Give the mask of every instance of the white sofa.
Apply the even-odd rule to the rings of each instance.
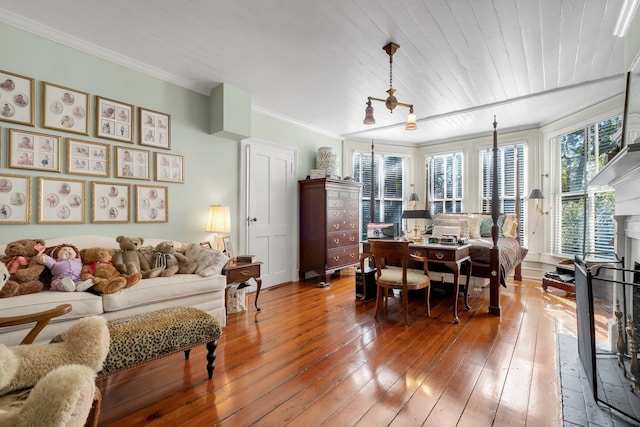
[[[72,304],[72,312],[52,320],[37,337],[36,342],[46,341],[58,334],[66,331],[75,320],[89,316],[100,315],[108,319],[112,319],[174,306],[193,306],[214,316],[223,328],[226,324],[226,314],[225,299],[226,277],[222,274],[214,274],[204,277],[199,274],[177,274],[171,277],[162,277],[142,280],[132,287],[113,294],[97,295],[90,292],[63,292],[46,290],[38,293],[5,298],[0,298],[0,317],[8,317],[33,313],[50,309],[65,303]],[[94,247],[101,247],[111,249],[119,249],[115,237],[85,235],[45,239],[47,247],[69,242],[80,249]],[[0,343],[7,345],[18,345],[34,324],[0,328]],[[168,239],[144,238],[144,246],[153,246]],[[0,244],[0,254],[4,254],[5,244]],[[178,248],[187,244],[179,242],[174,242]]]

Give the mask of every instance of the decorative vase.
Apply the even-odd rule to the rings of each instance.
[[[338,165],[337,156],[335,148],[331,147],[320,147],[317,154],[316,161],[316,168],[319,169],[325,170],[327,176],[336,177],[338,176]]]

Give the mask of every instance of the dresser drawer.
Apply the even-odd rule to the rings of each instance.
[[[465,257],[469,255],[468,249],[458,249],[457,251],[455,245],[450,249],[427,248],[426,253],[427,258],[431,261],[450,261],[454,262]]]
[[[355,264],[359,262],[359,248],[357,245],[355,246],[333,249],[328,250],[327,255],[327,267],[329,269],[351,264]]]
[[[350,219],[349,218],[345,219],[341,218],[332,218],[330,215],[327,219],[328,227],[327,232],[329,233],[341,231],[352,231],[357,230],[358,226],[358,215]]]
[[[328,242],[328,247],[329,249],[341,247],[346,246],[352,246],[358,244],[358,233],[355,231],[351,232],[337,233],[329,233],[327,238]]]

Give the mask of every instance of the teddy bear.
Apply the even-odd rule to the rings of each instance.
[[[52,275],[50,285],[50,290],[67,292],[80,291],[84,291],[93,286],[93,282],[91,279],[81,280],[82,261],[78,249],[73,245],[66,243],[48,248],[43,253],[38,256],[38,262],[46,266],[50,270]]]
[[[177,273],[180,274],[189,274],[194,273],[197,267],[197,263],[190,263],[187,257],[177,251],[172,241],[164,241],[155,246],[154,252],[149,252],[153,258],[153,265],[156,267],[162,267],[163,270],[160,276],[165,277],[170,277]]]
[[[90,412],[95,390],[95,377],[97,372],[101,370],[109,350],[109,333],[106,319],[99,316],[81,318],[68,329],[63,342],[38,345],[22,345],[10,347],[0,343],[0,406],[0,425],[57,425],[83,425]],[[26,400],[23,389],[31,389]]]
[[[91,290],[105,294],[115,293],[124,288],[132,286],[138,282],[141,278],[141,273],[135,273],[128,275],[120,273],[112,263],[112,256],[110,251],[105,248],[87,248],[80,251],[81,258],[83,262],[83,266],[81,272],[81,280],[91,279],[94,284]]]
[[[6,266],[3,262],[0,261],[0,292],[1,292],[4,286],[9,279],[10,274]]]
[[[138,272],[142,274],[142,278],[152,278],[160,276],[164,269],[161,267],[151,267],[147,259],[140,250],[143,247],[144,239],[140,237],[129,237],[120,235],[116,237],[116,241],[119,243],[120,249],[113,254],[113,265],[123,274],[132,274]]]
[[[0,298],[40,292],[44,289],[44,284],[41,280],[40,275],[44,272],[45,266],[39,263],[37,259],[39,252],[38,247],[44,248],[44,240],[40,239],[22,239],[7,244],[5,250],[6,257],[4,261],[10,274],[9,280],[5,284],[0,291]]]

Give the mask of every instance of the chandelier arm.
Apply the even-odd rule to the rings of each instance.
[[[411,109],[413,109],[413,104],[409,104],[400,102],[397,102],[396,106],[402,106]],[[386,102],[386,99],[384,99],[373,97],[368,97],[367,99],[370,101],[374,100],[377,101],[382,102]]]

